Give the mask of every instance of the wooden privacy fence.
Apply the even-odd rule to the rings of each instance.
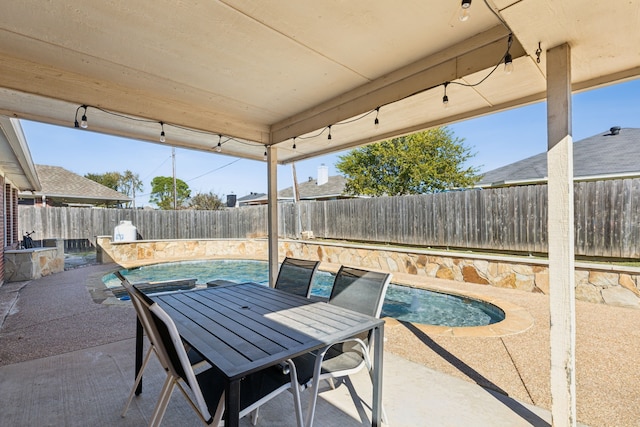
[[[530,253],[547,253],[547,185],[536,185],[483,190],[473,190],[423,195],[340,200],[320,202],[284,203],[279,205],[279,233],[280,237],[295,238],[303,231],[312,231],[316,237],[342,240],[478,250]],[[39,208],[20,206],[20,226],[23,231],[36,230],[36,238],[92,239],[95,235],[111,235],[115,226],[122,220],[131,220],[143,239],[177,239],[262,237],[267,235],[267,211],[265,206],[240,208],[221,211],[171,211],[71,208]],[[640,254],[640,178],[607,181],[575,183],[575,237],[576,255],[617,258],[638,258]]]

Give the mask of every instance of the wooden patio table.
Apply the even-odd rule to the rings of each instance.
[[[381,426],[382,377],[384,321],[324,302],[314,301],[255,283],[244,283],[236,285],[221,286],[199,290],[159,295],[151,297],[172,317],[182,338],[205,358],[213,367],[221,372],[227,379],[225,398],[227,412],[225,426],[237,426],[239,422],[240,400],[240,380],[249,374],[372,329],[374,342],[373,361],[373,384],[372,427]],[[135,351],[142,355],[142,348],[137,347]]]

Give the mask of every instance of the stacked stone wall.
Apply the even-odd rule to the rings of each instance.
[[[295,257],[318,260],[324,264],[357,266],[370,269],[452,280],[531,292],[549,293],[548,264],[546,260],[522,257],[505,257],[474,254],[427,251],[311,241],[281,240],[279,244],[280,257]],[[145,241],[112,244],[110,237],[98,238],[98,249],[126,268],[152,263],[199,259],[247,259],[266,260],[268,256],[267,240],[261,239]],[[640,268],[627,268],[607,265],[576,263],[576,298],[585,301],[637,308],[640,309]]]

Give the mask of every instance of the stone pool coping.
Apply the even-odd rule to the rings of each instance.
[[[521,333],[534,326],[534,318],[526,309],[505,300],[480,293],[462,289],[449,285],[443,280],[434,281],[406,274],[394,274],[392,279],[394,283],[443,293],[461,296],[489,303],[501,309],[505,315],[505,319],[493,324],[482,326],[456,327],[432,325],[413,323],[413,325],[428,335],[463,337],[499,337]],[[385,318],[388,327],[401,323],[395,318]]]
[[[449,280],[439,279],[402,273],[393,273],[391,281],[395,284],[461,296],[493,304],[502,310],[505,315],[505,319],[494,324],[481,326],[456,327],[411,323],[427,335],[461,337],[498,337],[522,333],[534,326],[534,318],[526,309],[503,299],[460,288],[459,283]],[[341,266],[336,264],[321,263],[319,270],[335,273]],[[402,323],[395,318],[385,317],[386,326],[391,327]]]

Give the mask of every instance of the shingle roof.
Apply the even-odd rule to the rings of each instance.
[[[40,165],[35,165],[36,171],[42,185],[42,190],[34,193],[35,196],[45,196],[51,198],[59,198],[75,202],[95,203],[105,201],[131,201],[131,198],[123,194],[89,179],[76,174],[58,166]]]
[[[574,157],[574,179],[579,180],[592,179],[598,177],[629,177],[640,176],[640,129],[634,128],[622,128],[617,135],[609,131],[575,142],[573,147]],[[548,175],[547,170],[547,153],[545,152],[487,172],[477,186],[483,187],[546,181]]]
[[[259,193],[251,192],[251,193],[242,197],[238,198],[237,197],[237,202],[241,203],[244,202],[262,198],[266,197],[266,193]]]
[[[300,194],[300,199],[304,200],[332,198],[341,196],[343,193],[346,181],[346,177],[339,175],[328,177],[328,181],[321,185],[317,185],[317,179],[309,179],[308,181],[298,184],[298,190]],[[286,198],[293,199],[293,186],[280,191],[278,194],[278,199]]]

